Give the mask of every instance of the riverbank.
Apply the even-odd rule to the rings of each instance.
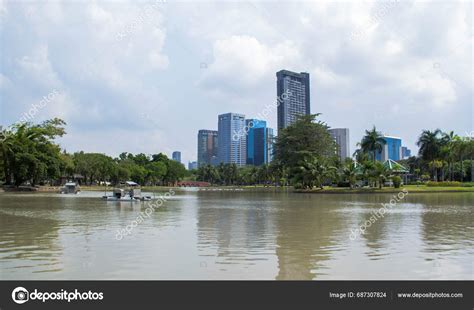
[[[386,187],[381,189],[377,188],[355,188],[355,189],[336,187],[324,187],[324,189],[300,190],[295,190],[295,192],[300,193],[323,194],[360,194],[383,193],[397,193],[404,189],[411,193],[450,193],[463,192],[461,193],[470,192],[474,192],[474,187],[451,187],[447,186],[443,187],[439,186],[414,185],[407,185],[400,188]]]
[[[381,189],[377,188],[358,188],[352,189],[345,187],[324,187],[323,189],[317,188],[309,190],[296,190],[291,187],[257,186],[220,186],[198,187],[192,189],[200,191],[223,191],[268,192],[277,192],[286,191],[298,193],[325,194],[360,194],[383,193],[397,193],[404,189],[412,193],[439,193],[474,192],[474,187],[460,186],[453,187],[447,186],[406,185],[400,188],[389,187],[385,187]],[[186,187],[154,186],[144,186],[141,191],[148,192],[163,192],[171,190],[176,191],[185,191],[192,188]],[[40,186],[33,188],[29,188],[29,191],[24,188],[9,188],[8,191],[16,191],[59,192],[60,187],[44,186]],[[111,192],[113,188],[112,185],[106,188],[103,186],[80,186],[81,191]]]

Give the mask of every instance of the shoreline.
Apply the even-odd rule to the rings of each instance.
[[[377,188],[361,188],[353,189],[337,187],[326,187],[323,189],[310,189],[312,190],[294,189],[291,187],[286,187],[242,186],[220,186],[198,187],[183,187],[161,186],[143,186],[141,190],[151,192],[166,191],[172,189],[176,191],[185,191],[192,189],[197,191],[216,192],[284,192],[302,194],[386,194],[391,194],[400,192],[403,188],[412,193],[426,194],[443,193],[474,193],[474,187],[441,187],[433,187],[422,185],[407,185],[399,188],[387,187],[381,189]],[[35,188],[31,188],[27,190],[24,188],[10,188],[6,189],[0,187],[0,193],[5,192],[37,193],[39,192],[46,193],[59,192],[61,187],[47,186],[40,186]],[[81,186],[81,191],[105,191],[104,186]],[[107,191],[111,191],[114,187],[107,187]]]

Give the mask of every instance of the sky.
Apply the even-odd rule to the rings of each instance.
[[[55,117],[65,119],[67,135],[57,140],[66,151],[101,152],[115,157],[122,152],[153,154],[162,152],[171,157],[172,151],[181,150],[183,163],[196,160],[198,129],[217,129],[217,115],[229,112],[241,113],[252,119],[263,112],[268,105],[276,103],[276,72],[282,69],[310,73],[311,113],[322,113],[319,118],[330,126],[350,128],[351,154],[366,130],[374,126],[384,134],[401,137],[404,144],[416,153],[416,141],[422,130],[438,128],[465,136],[473,131],[472,45],[473,41],[472,2],[440,1],[283,1],[138,1],[0,1],[0,125],[9,126],[23,118],[36,123]],[[270,127],[276,128],[276,108],[267,119]]]

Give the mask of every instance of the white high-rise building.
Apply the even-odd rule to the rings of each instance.
[[[347,128],[331,128],[333,129],[329,129],[329,133],[333,138],[338,146],[338,154],[339,158],[343,161],[346,158],[350,158],[350,148],[349,133],[349,129]]]
[[[218,161],[225,163],[234,163],[238,166],[242,166],[246,165],[246,146],[245,115],[234,113],[226,113],[218,116]]]

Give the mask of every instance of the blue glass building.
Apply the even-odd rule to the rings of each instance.
[[[402,146],[402,159],[405,159],[411,157],[411,150],[404,146]]]
[[[376,152],[376,160],[384,162],[389,159],[396,161],[401,160],[402,158],[402,142],[401,138],[389,136],[383,136],[383,140],[384,139],[386,143],[383,147],[382,151],[380,152],[381,151]]]
[[[181,163],[181,152],[177,151],[174,151],[172,154],[172,159],[177,162]]]
[[[198,157],[198,166],[201,167],[205,165],[218,165],[217,155],[218,157],[218,132],[213,130],[207,130],[203,129],[199,130],[197,139],[198,139],[197,151]]]
[[[247,139],[246,143],[247,155],[247,159],[246,161],[247,165],[252,165],[259,166],[263,164],[268,163],[268,150],[267,152],[268,145],[267,128],[266,121],[255,119],[247,119],[246,122]]]

